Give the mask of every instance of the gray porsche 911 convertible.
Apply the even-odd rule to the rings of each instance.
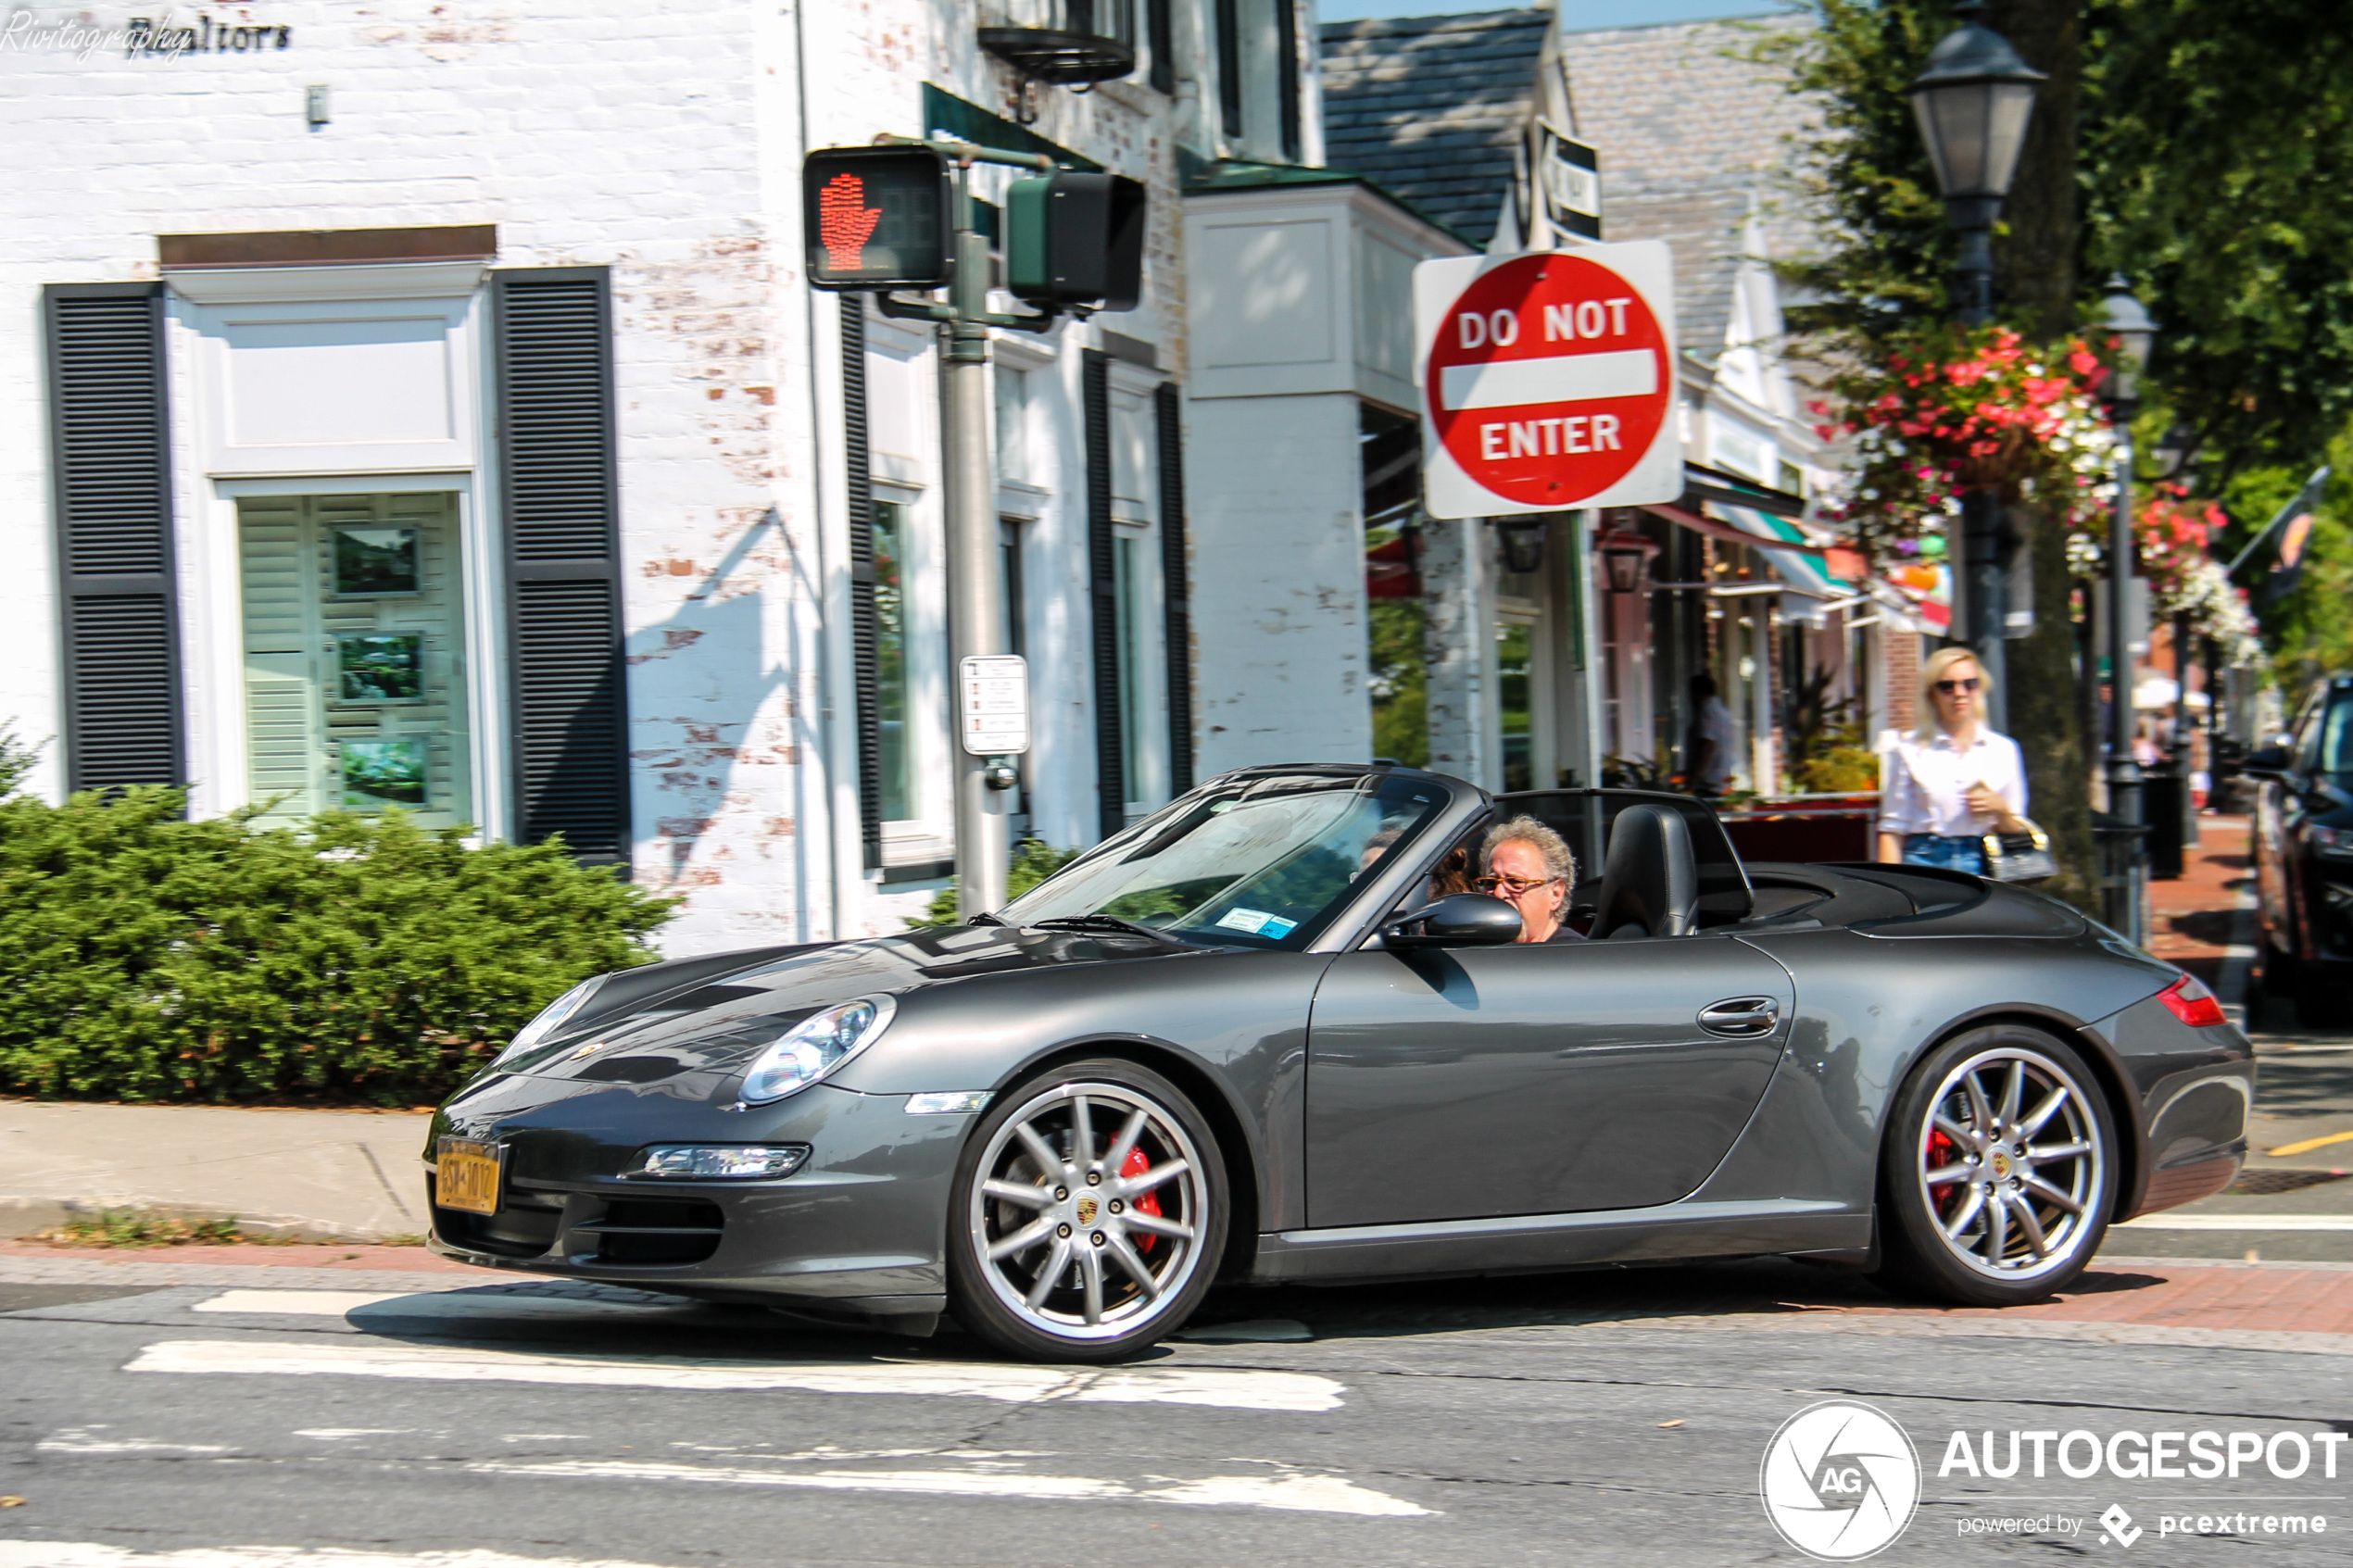
[[[435,1248],[470,1262],[929,1332],[943,1313],[1006,1351],[1060,1361],[1114,1361],[1180,1327],[1214,1281],[1315,1283],[1557,1270],[1626,1261],[1785,1255],[1869,1272],[1900,1292],[1990,1306],[2045,1298],[2082,1271],[2112,1220],[2184,1203],[2229,1185],[2244,1157],[2252,1051],[2201,984],[2048,898],[1964,874],[1907,866],[1742,864],[1708,808],[1684,797],[1604,790],[1493,796],[1456,779],[1404,768],[1316,765],[1245,769],[1198,787],[972,925],[673,960],[594,978],[556,1001],[438,1112],[427,1153]],[[1431,897],[1433,875],[1497,821],[1526,814],[1556,830],[1578,855],[1569,923],[1592,939],[1523,943],[1516,908],[1475,892]]]

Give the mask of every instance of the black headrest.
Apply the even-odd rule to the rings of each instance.
[[[1680,813],[1668,806],[1645,802],[1628,806],[1618,813],[1611,829],[1596,918],[1591,934],[1596,938],[1680,935],[1692,931],[1698,895],[1696,866],[1688,829]]]

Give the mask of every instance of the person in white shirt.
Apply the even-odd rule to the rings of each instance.
[[[2027,785],[2021,754],[2013,740],[1982,727],[1983,699],[1990,686],[1972,653],[1965,647],[1947,647],[1931,656],[1921,670],[1918,729],[1898,742],[1886,758],[1878,830],[1879,861],[1927,865],[1986,874],[1982,837],[1989,833],[2026,833]]]
[[[1708,798],[1724,795],[1730,785],[1739,734],[1734,718],[1718,694],[1718,685],[1712,675],[1704,671],[1693,674],[1688,684],[1692,713],[1686,746],[1685,771],[1693,793]]]

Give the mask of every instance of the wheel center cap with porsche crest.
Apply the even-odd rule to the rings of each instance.
[[[1093,1196],[1084,1196],[1077,1200],[1076,1210],[1077,1221],[1083,1224],[1091,1224],[1095,1219],[1098,1211],[1098,1201]]]
[[[1991,1164],[1994,1176],[2001,1180],[2007,1180],[2011,1173],[2011,1160],[2006,1153],[1997,1151],[1991,1156]]]

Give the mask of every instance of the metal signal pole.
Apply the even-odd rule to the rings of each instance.
[[[1051,317],[1017,317],[988,311],[991,262],[988,238],[975,228],[969,170],[977,161],[1051,171],[1051,159],[936,139],[927,144],[954,160],[952,227],[955,262],[948,305],[917,304],[878,295],[878,307],[886,316],[935,321],[947,327],[944,379],[947,496],[946,541],[950,668],[959,677],[954,759],[954,822],[959,918],[966,922],[1006,903],[1012,773],[1000,759],[971,754],[964,745],[963,718],[970,696],[960,688],[966,659],[1006,655],[1002,572],[988,424],[991,395],[988,331],[993,325],[1038,330]]]

